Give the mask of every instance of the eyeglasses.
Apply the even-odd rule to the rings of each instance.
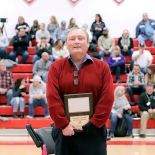
[[[78,71],[76,69],[74,72],[74,85],[78,86],[77,85],[79,84],[78,75]]]

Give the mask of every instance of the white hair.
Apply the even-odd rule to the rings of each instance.
[[[121,97],[123,94],[123,90],[125,90],[125,87],[121,86],[117,86],[115,89],[114,94],[115,97]]]

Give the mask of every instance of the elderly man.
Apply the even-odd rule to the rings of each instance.
[[[66,22],[64,21],[61,22],[61,27],[59,27],[54,31],[53,38],[54,42],[56,42],[56,40],[60,39],[64,42],[65,42],[67,31],[68,33],[68,28],[66,28]]]
[[[147,123],[148,120],[151,119],[155,119],[155,96],[154,87],[152,83],[148,83],[146,86],[146,92],[142,93],[140,96],[138,104],[139,108],[141,112],[141,120],[140,135],[141,138],[145,138]]]
[[[86,54],[89,46],[89,38],[87,33],[82,29],[77,28],[73,28],[68,32],[66,40],[66,45],[70,55],[69,57],[61,59],[52,63],[49,71],[47,83],[47,96],[49,111],[52,118],[54,122],[52,136],[56,144],[55,153],[57,155],[76,155],[74,154],[83,155],[107,155],[106,146],[106,129],[105,124],[110,114],[112,107],[114,99],[112,77],[108,65],[102,61],[101,61]],[[93,101],[93,114],[85,125],[81,127],[77,127],[72,121],[67,119],[65,112],[64,105],[64,94],[79,94],[83,93],[92,93]],[[80,132],[75,132],[74,129],[82,131]]]
[[[154,33],[155,27],[155,20],[150,19],[149,20],[148,15],[147,13],[143,13],[143,20],[140,22],[139,23],[136,28],[136,38],[138,38],[139,43],[143,43],[146,41],[144,40],[149,40],[153,42],[155,41]],[[152,45],[154,45],[153,43]]]
[[[46,84],[47,77],[48,75],[48,71],[51,64],[51,61],[49,61],[49,57],[48,53],[44,52],[43,54],[42,52],[42,58],[41,59],[36,61],[33,67],[33,74],[35,75],[39,75]]]
[[[40,26],[40,31],[39,29],[36,33],[36,42],[40,43],[41,41],[41,39],[43,36],[46,37],[47,42],[51,41],[50,40],[50,35],[49,30],[48,32],[45,28],[45,24],[43,23],[41,23]]]
[[[12,88],[14,84],[13,77],[12,73],[11,72],[6,70],[6,66],[4,62],[0,61],[0,96],[2,95],[6,95],[7,97],[7,105],[10,105],[10,101],[11,101],[13,95]]]

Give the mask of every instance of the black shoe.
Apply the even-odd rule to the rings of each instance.
[[[130,138],[134,138],[134,135],[132,134],[129,135]]]
[[[16,111],[15,113],[14,111],[13,118],[18,118]]]
[[[145,134],[141,134],[139,135],[141,138],[145,138]]]
[[[20,114],[20,118],[24,118],[24,112],[21,112]]]

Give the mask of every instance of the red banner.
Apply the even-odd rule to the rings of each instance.
[[[79,0],[69,0],[74,4],[76,4],[78,1]]]
[[[33,0],[23,0],[29,4],[30,4],[35,1]]]
[[[114,0],[117,4],[121,4],[124,0]]]

